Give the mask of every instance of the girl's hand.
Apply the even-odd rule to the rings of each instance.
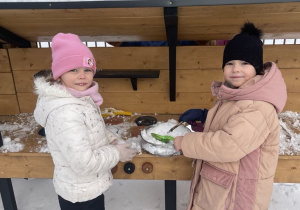
[[[135,155],[136,155],[137,151],[136,149],[131,149],[132,143],[124,143],[122,144],[118,144],[115,146],[119,149],[120,153],[120,161],[123,162],[129,161],[132,160]]]
[[[173,139],[175,148],[177,151],[181,151],[182,147],[181,149],[181,145],[183,138],[183,136],[178,136],[176,137],[175,137],[174,141]]]
[[[114,140],[109,144],[113,145],[117,145],[118,143],[117,139]]]

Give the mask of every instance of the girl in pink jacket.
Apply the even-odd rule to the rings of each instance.
[[[263,45],[261,41],[262,31],[250,23],[245,23],[239,34],[229,41],[224,50],[223,63],[224,82],[213,82],[211,87],[212,93],[218,99],[215,105],[208,111],[204,132],[193,132],[175,138],[174,143],[177,150],[182,150],[184,156],[195,159],[195,167],[190,192],[189,210],[268,210],[273,188],[274,177],[277,165],[279,152],[279,141],[280,129],[278,115],[284,108],[287,97],[286,85],[280,71],[274,63],[270,62],[263,64]],[[189,121],[195,116],[185,115],[182,120]]]

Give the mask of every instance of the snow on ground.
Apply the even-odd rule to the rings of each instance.
[[[164,181],[154,180],[114,180],[114,184],[105,194],[105,198],[106,210],[165,210],[164,191]],[[59,206],[57,196],[53,189],[52,179],[12,179],[18,210],[59,210]],[[275,183],[273,194],[269,210],[300,210],[300,184],[288,184],[280,183],[282,184]],[[185,210],[188,202],[190,181],[177,181],[177,210]],[[0,210],[4,210],[2,203],[0,198]]]

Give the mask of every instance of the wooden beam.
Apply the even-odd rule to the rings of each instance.
[[[10,44],[18,46],[22,48],[29,48],[31,47],[31,43],[23,38],[15,34],[0,26],[0,39]]]
[[[192,164],[192,160],[183,156],[163,157],[159,157],[145,153],[137,156],[131,161],[135,166],[135,172],[130,174],[124,172],[124,167],[125,163],[119,162],[117,169],[114,169],[113,175],[115,179],[127,179],[150,180],[191,180],[193,172]],[[0,178],[52,178],[53,176],[54,165],[50,154],[46,153],[8,153],[6,154],[0,153]],[[275,183],[300,183],[300,156],[282,155],[284,156],[279,156],[279,159],[275,177]],[[142,166],[146,163],[151,163],[153,167],[153,171],[150,173],[145,173]]]
[[[97,8],[63,9],[1,9],[0,16],[0,25],[31,42],[50,41],[55,34],[59,32],[73,33],[78,34],[83,41],[104,41],[111,42],[134,41],[166,41],[166,34],[163,13],[164,8],[171,8],[175,5],[163,7]],[[257,26],[263,29],[264,33],[264,38],[290,38],[297,39],[300,35],[300,2],[286,2],[284,3],[250,4],[223,5],[207,6],[186,6],[178,7],[178,40],[182,41],[187,40],[225,40],[230,39],[239,32],[241,25],[248,20],[252,22]]]
[[[13,189],[12,183],[10,178],[0,178],[0,193],[2,198],[3,206],[5,210],[17,210],[17,206]]]
[[[178,0],[153,0],[149,1],[141,0],[121,0],[117,1],[107,0],[103,0],[99,1],[63,2],[33,2],[35,3],[29,2],[4,2],[0,3],[2,9],[71,9],[80,8],[78,9],[85,8],[117,8],[140,7],[167,7],[190,6],[199,6],[226,5],[249,4],[258,4],[275,3],[298,2],[298,0],[237,0],[222,0],[221,2],[218,0],[209,0],[211,1],[203,0],[184,0],[186,1]]]
[[[3,141],[1,131],[0,132],[0,147],[3,146]]]
[[[169,46],[169,81],[170,97],[170,101],[176,101],[176,49],[178,37],[178,8],[176,7],[167,8],[169,7],[165,8],[164,9],[164,17],[166,30],[167,38]]]
[[[160,71],[158,70],[129,70],[123,69],[125,70],[98,70],[96,74],[95,73],[95,78],[158,78],[160,73]]]

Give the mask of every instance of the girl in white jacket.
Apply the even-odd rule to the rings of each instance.
[[[59,199],[59,203],[62,210],[100,210],[105,209],[104,204],[104,192],[112,185],[112,178],[111,169],[120,161],[127,161],[132,159],[137,151],[131,148],[129,143],[121,144],[117,145],[117,136],[106,128],[98,106],[102,104],[103,100],[98,91],[98,85],[93,79],[96,69],[96,63],[92,53],[82,42],[77,35],[59,33],[52,39],[52,75],[37,77],[34,82],[38,98],[34,114],[35,119],[45,130],[48,146],[55,166],[53,178],[54,187]]]

